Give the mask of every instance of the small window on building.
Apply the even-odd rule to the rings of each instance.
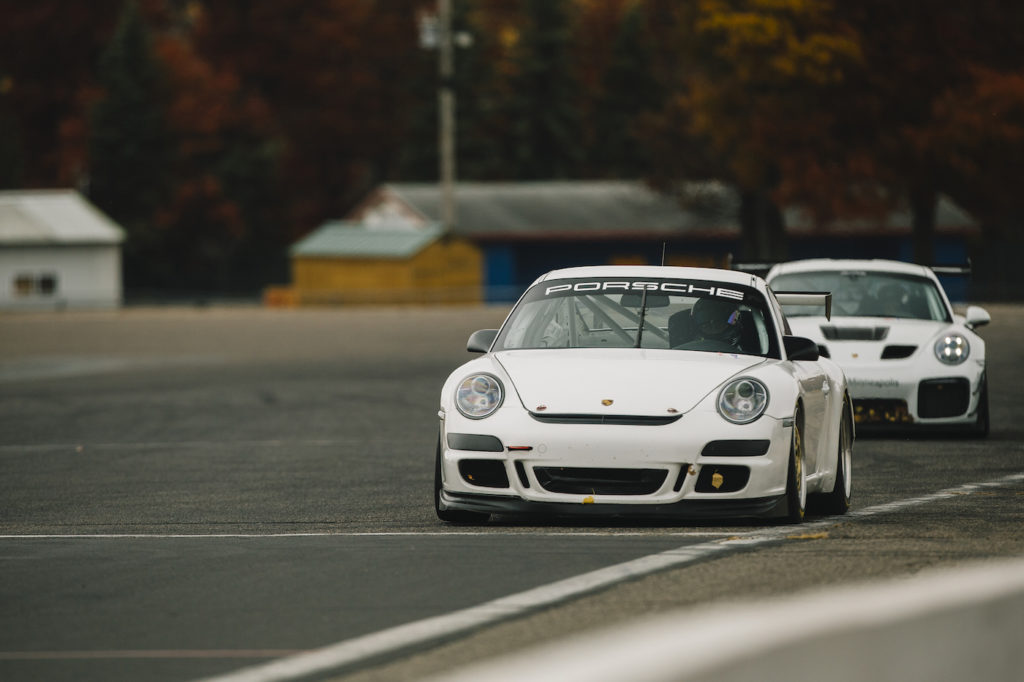
[[[57,278],[55,274],[49,273],[38,276],[37,285],[38,293],[45,296],[49,296],[55,294],[57,289]]]
[[[15,276],[14,283],[14,291],[16,296],[52,296],[57,293],[58,285],[58,278],[56,274],[52,273],[34,274],[20,273]]]
[[[35,278],[31,275],[23,274],[19,274],[15,276],[14,285],[14,290],[16,295],[21,296],[27,296],[33,293],[35,286]]]

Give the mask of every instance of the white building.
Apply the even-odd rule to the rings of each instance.
[[[0,310],[19,310],[81,308],[112,308],[120,306],[122,299],[121,264],[121,247],[125,231],[74,190],[0,191]]]

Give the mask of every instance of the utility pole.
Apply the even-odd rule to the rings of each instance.
[[[438,0],[439,76],[439,173],[441,196],[441,207],[440,214],[443,234],[448,235],[453,231],[456,223],[456,209],[454,193],[454,187],[456,175],[455,161],[455,116],[454,69],[454,49],[452,29],[452,0]]]

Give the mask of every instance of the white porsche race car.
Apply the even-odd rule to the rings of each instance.
[[[676,518],[779,517],[796,523],[803,518],[810,494],[826,513],[842,513],[849,509],[854,422],[845,376],[837,364],[820,356],[816,342],[791,335],[779,303],[827,304],[827,294],[810,294],[776,298],[760,277],[728,270],[641,266],[604,266],[557,270],[542,276],[525,292],[499,330],[480,330],[469,337],[467,350],[484,354],[451,373],[440,396],[440,427],[435,466],[435,508],[440,519],[452,522],[483,522],[492,514]]]
[[[963,316],[955,314],[933,268],[887,260],[845,260],[813,259],[779,264],[772,267],[765,278],[776,292],[803,290],[830,291],[833,295],[833,320],[826,320],[817,309],[807,306],[786,306],[786,314],[795,332],[818,342],[821,353],[836,361],[847,374],[858,427],[908,427],[953,428],[982,437],[989,433],[989,421],[984,340],[973,331],[991,321],[985,309],[970,305]]]

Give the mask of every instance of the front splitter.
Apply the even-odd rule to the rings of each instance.
[[[454,493],[442,490],[440,494],[441,509],[468,511],[491,514],[522,515],[579,518],[618,518],[700,520],[734,518],[773,518],[787,516],[786,495],[748,499],[708,500],[685,500],[668,504],[603,504],[599,503],[583,504],[529,501],[513,496],[500,496]]]

